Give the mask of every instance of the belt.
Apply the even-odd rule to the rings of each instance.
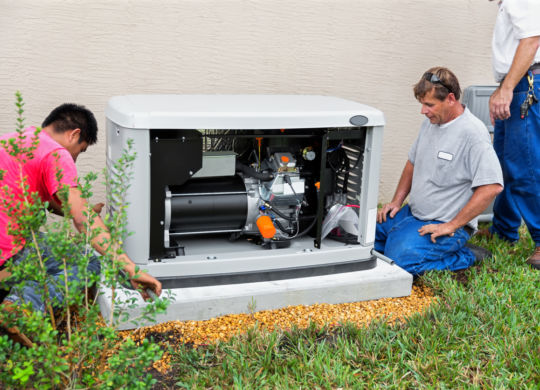
[[[468,233],[470,237],[472,237],[474,230],[470,226],[466,225],[462,228],[464,229],[466,233]]]
[[[527,70],[529,71],[534,75],[540,74],[540,63],[536,63],[532,65],[531,65],[529,69]]]

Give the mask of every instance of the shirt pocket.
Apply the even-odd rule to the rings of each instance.
[[[434,174],[432,179],[433,183],[439,187],[445,187],[453,184],[456,175],[455,168],[454,159],[451,160],[443,158],[438,157],[435,163]]]

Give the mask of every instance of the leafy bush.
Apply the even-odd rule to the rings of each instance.
[[[20,184],[24,195],[20,200],[11,194],[6,186],[0,189],[0,203],[13,222],[7,230],[18,239],[25,237],[28,255],[25,261],[17,265],[7,260],[6,269],[13,275],[0,283],[0,288],[9,289],[13,280],[18,280],[17,289],[33,284],[37,285],[46,308],[45,312],[32,310],[30,303],[26,302],[18,306],[12,305],[16,310],[0,310],[0,323],[6,327],[16,327],[33,341],[33,347],[28,348],[14,342],[5,334],[0,336],[0,381],[4,388],[138,388],[148,388],[156,381],[145,372],[163,354],[158,345],[146,341],[137,346],[131,339],[122,339],[115,331],[122,316],[121,308],[135,305],[135,299],[130,298],[128,303],[113,301],[114,315],[106,325],[100,315],[97,283],[114,290],[130,284],[117,257],[122,253],[122,242],[126,235],[126,207],[125,196],[135,155],[130,142],[113,168],[114,175],[108,177],[108,204],[116,213],[103,219],[111,237],[105,245],[107,253],[100,257],[101,278],[86,270],[94,254],[90,244],[100,231],[89,229],[96,215],[89,203],[85,213],[88,219],[82,233],[73,232],[67,197],[67,187],[61,190],[58,198],[62,200],[64,218],[45,225],[48,205],[42,201],[37,193],[30,193],[22,168],[25,162],[31,159],[39,141],[38,136],[40,129],[36,129],[29,144],[25,139],[22,96],[17,92],[17,136],[0,145],[18,161]],[[47,273],[44,265],[50,255],[60,260],[64,277],[54,281]],[[145,307],[145,316],[151,318],[166,309],[168,298],[156,298]],[[98,176],[91,172],[78,185],[83,197],[87,200],[91,197],[92,183]],[[64,294],[61,302],[49,293],[53,285]],[[70,272],[76,273],[78,279],[73,281],[66,279]],[[62,172],[58,170],[56,178],[61,179]],[[43,250],[46,245],[51,253]]]

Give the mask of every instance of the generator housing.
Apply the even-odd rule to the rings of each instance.
[[[160,280],[164,289],[171,291],[175,299],[167,314],[159,317],[158,322],[174,319],[205,319],[223,314],[248,311],[249,300],[257,299],[257,309],[270,309],[293,304],[336,303],[410,294],[412,277],[398,267],[383,263],[372,254],[375,232],[380,161],[384,122],[383,114],[372,107],[335,97],[303,95],[129,95],[111,98],[106,109],[107,144],[107,169],[113,174],[113,167],[130,141],[136,154],[133,171],[127,191],[127,229],[132,233],[124,241],[124,250],[135,263]],[[105,291],[101,310],[110,317],[106,298],[110,292]]]

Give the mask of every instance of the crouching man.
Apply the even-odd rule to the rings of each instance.
[[[63,104],[52,111],[43,123],[37,147],[33,152],[33,158],[22,162],[22,174],[26,177],[29,192],[38,194],[42,201],[47,202],[59,214],[62,210],[58,192],[63,186],[69,186],[68,201],[75,228],[80,231],[84,231],[87,219],[85,212],[87,204],[77,187],[77,173],[75,162],[78,156],[97,141],[97,125],[94,115],[85,107],[72,104]],[[0,146],[0,168],[4,173],[0,183],[1,189],[0,196],[0,281],[11,275],[6,270],[6,262],[18,263],[24,262],[29,253],[24,237],[11,235],[7,232],[11,222],[6,209],[11,199],[22,199],[23,193],[20,183],[19,161]],[[26,281],[24,288],[18,288],[15,283],[0,306],[0,310],[13,311],[19,303],[31,303],[34,310],[46,311],[45,305],[41,296],[37,281]],[[159,296],[161,292],[161,283],[147,273],[136,270],[136,265],[123,253],[119,259],[123,264],[123,269],[130,278],[133,285],[140,290],[143,297],[147,298],[147,288]],[[48,247],[40,248],[45,260],[46,271],[54,281],[60,281],[64,274],[61,264],[61,259],[56,259]],[[100,217],[95,216],[91,230],[98,229],[99,234],[93,239],[92,246],[98,252],[104,255],[110,235]],[[60,287],[62,283],[51,283],[48,287],[48,293],[60,305],[63,300],[63,292]],[[14,327],[7,330],[12,334],[13,338],[27,345],[31,345],[30,341]],[[100,270],[99,260],[96,256],[89,264],[88,271],[97,274]],[[26,147],[30,146],[36,128],[30,128],[24,131]],[[1,135],[0,140],[7,140],[17,138],[17,133]],[[80,270],[70,269],[67,273],[70,278],[76,278]],[[62,175],[56,175],[60,170]]]
[[[448,68],[435,67],[428,70],[414,87],[414,95],[421,104],[421,114],[426,116],[416,140],[411,148],[393,199],[378,212],[375,249],[391,258],[401,267],[414,275],[419,275],[428,270],[458,270],[468,268],[477,260],[489,256],[487,249],[465,245],[477,228],[477,216],[484,211],[495,197],[503,188],[502,172],[487,129],[484,124],[459,102],[461,91],[457,78]],[[402,207],[408,195],[408,204]]]

